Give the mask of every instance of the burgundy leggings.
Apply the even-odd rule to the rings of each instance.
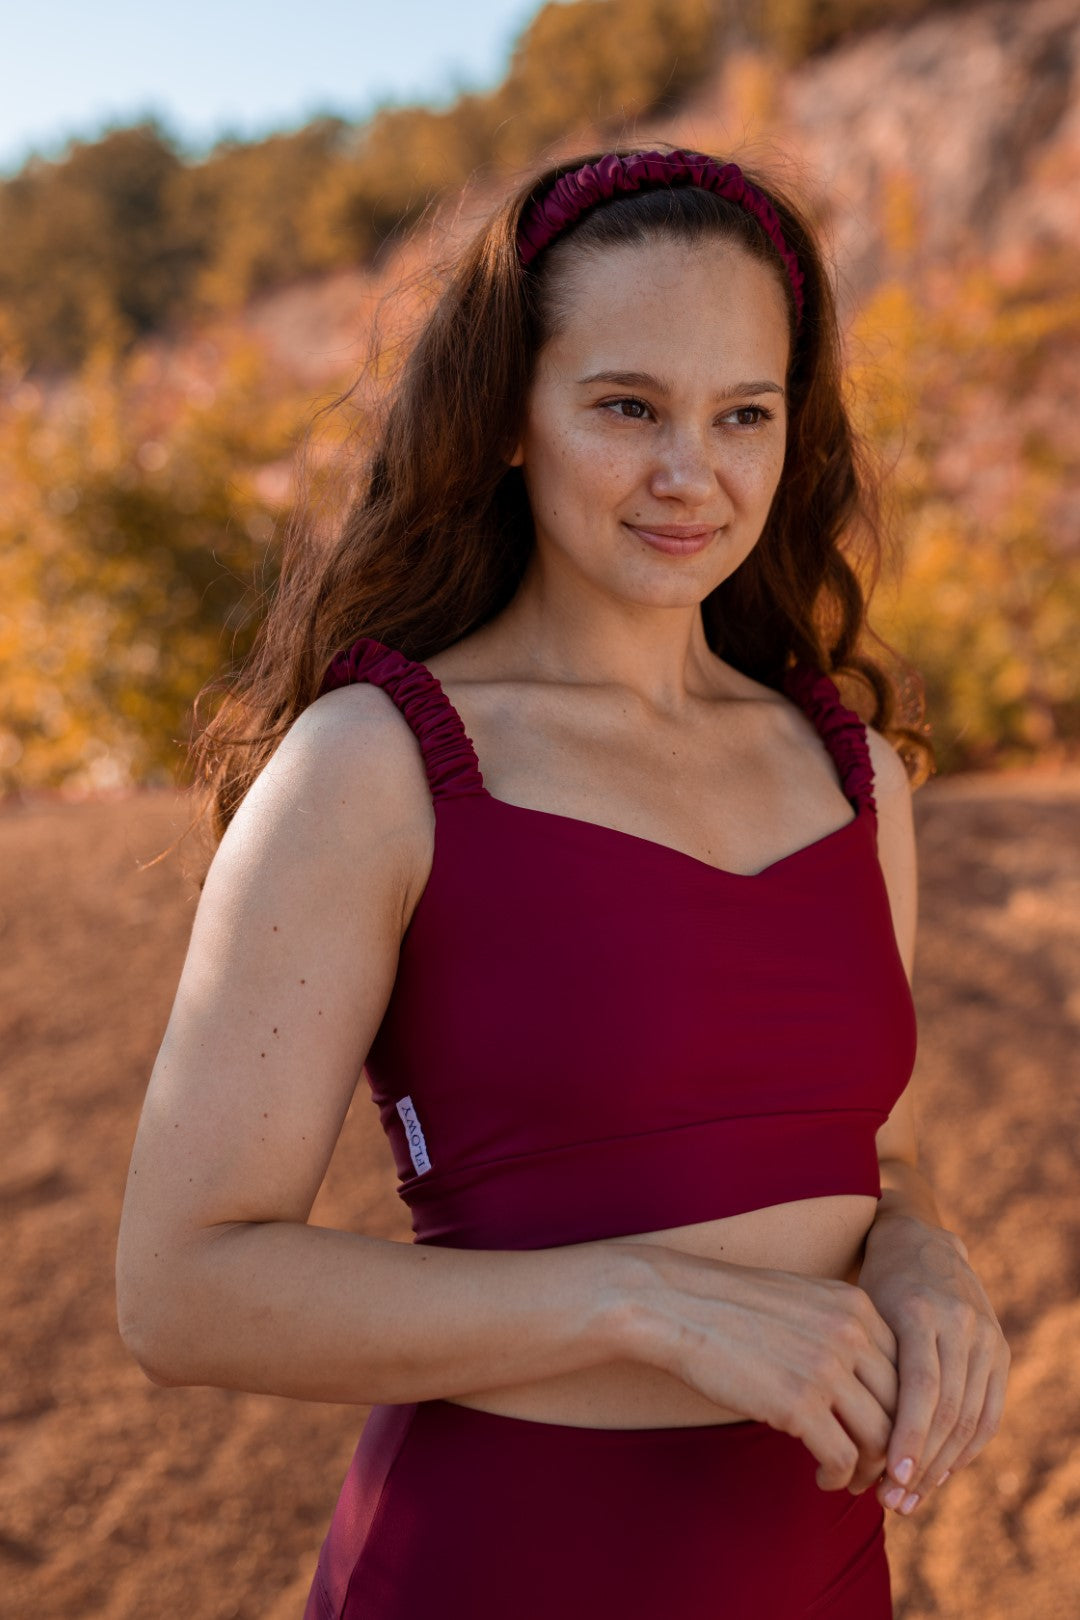
[[[860,1494],[820,1490],[815,1481],[816,1460],[803,1443],[760,1422],[644,1429],[581,1428],[503,1416],[438,1400],[374,1407],[362,1431],[318,1560],[303,1620],[581,1620],[892,1620],[892,1608],[882,1508],[872,1487]]]

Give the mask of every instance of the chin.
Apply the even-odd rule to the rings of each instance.
[[[713,583],[687,579],[644,581],[639,579],[614,583],[611,588],[613,593],[623,600],[633,602],[638,605],[662,608],[681,609],[698,607],[714,587]]]

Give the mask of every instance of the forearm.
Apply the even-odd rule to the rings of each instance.
[[[130,1284],[126,1290],[124,1339],[150,1377],[162,1383],[207,1385],[321,1401],[370,1404],[431,1399],[550,1377],[615,1359],[622,1351],[623,1321],[640,1263],[626,1245],[596,1243],[528,1251],[473,1251],[403,1243],[284,1221],[224,1226],[206,1234],[169,1266],[168,1281]]]

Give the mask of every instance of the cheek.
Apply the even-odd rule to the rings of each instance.
[[[563,507],[571,496],[578,481],[575,458],[571,447],[563,439],[550,439],[546,443],[530,445],[524,469],[524,477],[533,508],[546,514]]]
[[[618,446],[600,445],[586,435],[569,435],[555,447],[552,459],[546,470],[550,489],[559,493],[577,509],[583,512],[608,505],[625,497],[640,481],[640,459]]]
[[[782,474],[785,458],[784,445],[751,446],[732,464],[732,475],[747,504],[769,506]]]

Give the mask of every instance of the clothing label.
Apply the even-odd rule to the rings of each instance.
[[[432,1169],[428,1154],[425,1139],[410,1097],[406,1096],[396,1102],[396,1108],[405,1128],[406,1138],[413,1166],[418,1175]]]

